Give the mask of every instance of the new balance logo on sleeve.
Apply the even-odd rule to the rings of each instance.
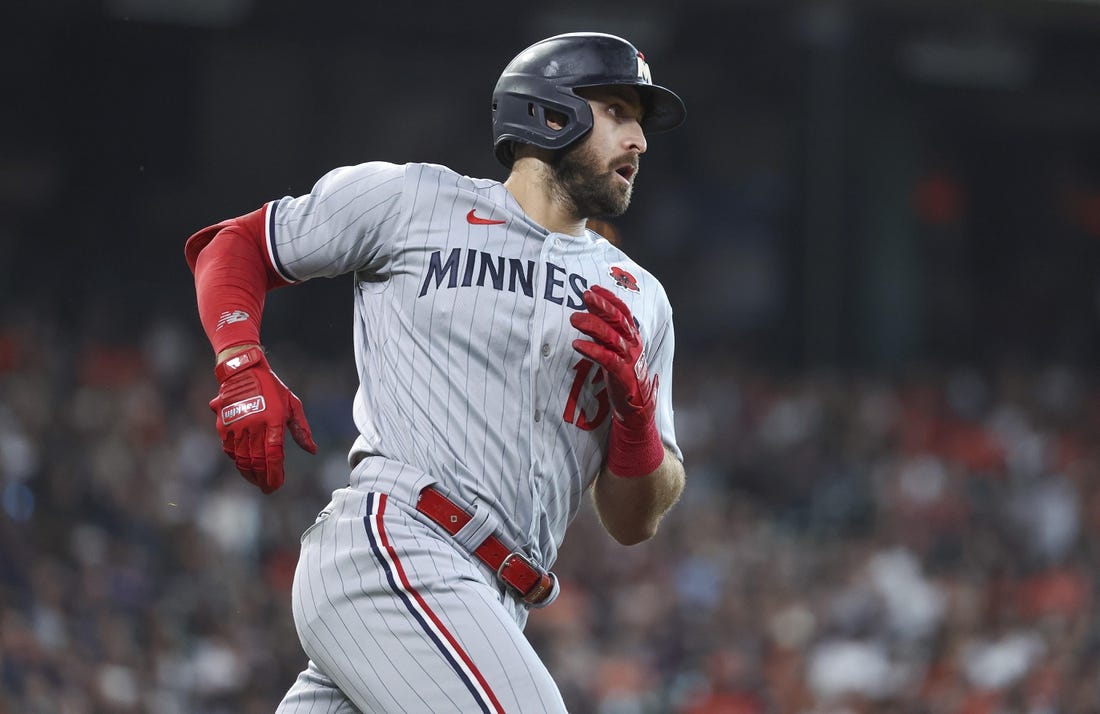
[[[229,312],[223,312],[219,317],[219,319],[216,325],[216,330],[219,330],[226,325],[247,320],[250,318],[249,314],[241,310],[236,310]]]

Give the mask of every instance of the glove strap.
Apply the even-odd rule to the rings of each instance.
[[[220,384],[230,377],[244,370],[266,362],[266,357],[260,347],[254,346],[235,354],[219,363],[215,366],[215,376]]]

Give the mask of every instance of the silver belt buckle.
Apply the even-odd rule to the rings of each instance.
[[[505,585],[524,599],[535,589],[546,572],[530,558],[521,552],[515,551],[506,556],[497,570],[497,574],[498,580],[505,583]],[[536,575],[536,580],[526,592],[507,580],[502,574],[513,558],[518,559],[531,568]]]
[[[527,607],[541,608],[550,605],[556,598],[559,591],[558,579],[551,573],[545,570],[522,552],[511,552],[502,562],[497,571],[498,580],[505,583],[508,588],[517,593]],[[531,587],[525,593],[503,577],[504,570],[513,558],[517,558],[532,569],[537,577]],[[547,577],[551,581],[548,586],[543,582]]]
[[[519,559],[541,576],[544,572],[542,568],[538,565],[530,558],[520,551],[513,551],[507,556],[503,560],[497,570],[497,577],[504,582],[503,572],[513,558]]]

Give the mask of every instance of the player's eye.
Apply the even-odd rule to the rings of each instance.
[[[631,114],[629,108],[625,104],[618,102],[613,102],[608,107],[608,115],[618,120],[626,120],[630,118]]]
[[[607,109],[609,115],[617,119],[624,120],[630,120],[635,119],[640,121],[641,117],[641,111],[634,108],[624,102],[615,101],[608,104]]]

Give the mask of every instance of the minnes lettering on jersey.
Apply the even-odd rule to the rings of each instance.
[[[474,249],[452,248],[445,258],[442,251],[435,251],[431,255],[418,297],[424,297],[430,289],[469,287],[489,287],[499,291],[521,292],[528,297],[535,297],[535,290],[542,299],[577,310],[586,309],[581,296],[588,287],[588,280],[579,274],[567,273],[565,268],[547,261],[540,272],[541,284],[536,285],[536,262],[492,254]]]

